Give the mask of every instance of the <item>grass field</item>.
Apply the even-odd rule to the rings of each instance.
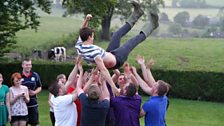
[[[224,65],[223,67],[224,59],[224,43],[222,39],[153,39],[149,38],[142,43],[137,47],[136,47],[130,55],[128,60],[130,63],[135,65],[134,57],[138,54],[144,55],[146,59],[153,58],[156,62],[154,68],[159,69],[165,69],[181,71],[183,70],[186,71],[202,71],[219,72],[223,72],[224,70]],[[101,46],[105,48],[107,45],[107,43],[100,43],[100,47]]]
[[[170,98],[170,105],[167,114],[166,118],[167,124],[169,126],[223,126],[224,124],[223,120],[224,116],[224,110],[223,103],[219,103],[205,102],[197,101],[183,100]],[[46,91],[42,91],[38,97],[39,101],[40,119],[40,126],[50,126],[49,109],[47,101],[48,99],[48,92]],[[144,96],[143,99],[142,103],[144,103],[148,98],[148,96]],[[144,120],[142,117],[141,122],[141,126],[144,126]]]
[[[181,70],[192,71],[192,70],[197,71],[201,71],[224,72],[224,65],[223,67],[224,60],[224,48],[223,50],[224,44],[223,39],[170,39],[150,38],[141,43],[137,48],[136,47],[130,55],[128,60],[131,64],[135,65],[134,58],[137,54],[143,55],[146,59],[149,58],[155,58],[156,63],[154,68],[159,69]],[[79,19],[81,18],[76,19],[72,18],[64,18],[52,16],[45,16],[41,18],[41,26],[37,32],[31,31],[33,30],[28,30],[22,31],[17,34],[18,43],[16,44],[20,47],[14,49],[20,52],[27,51],[31,52],[33,48],[38,48],[39,46],[43,46],[47,44],[53,43],[57,40],[67,36],[72,32],[77,31],[83,21]],[[129,34],[125,38],[124,36],[123,43],[126,39],[130,38],[138,33],[142,25],[141,23],[137,23],[137,24]],[[97,44],[106,49],[108,42],[98,42],[98,40],[94,40],[98,43]],[[69,52],[76,52],[72,46]],[[116,22],[112,22],[112,24],[114,27]],[[159,26],[162,28],[164,26]]]
[[[30,29],[21,31],[17,33],[17,37],[16,40],[18,41],[17,46],[19,46],[17,49],[21,50],[26,49],[38,48],[45,44],[51,42],[52,44],[55,40],[60,39],[69,35],[70,33],[77,32],[81,26],[82,20],[70,18],[65,18],[53,16],[42,16],[40,19],[41,24],[37,32],[34,31],[36,30],[32,30]]]

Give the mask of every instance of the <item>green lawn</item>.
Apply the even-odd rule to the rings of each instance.
[[[208,102],[196,101],[186,100],[176,99],[170,98],[170,104],[167,115],[167,125],[170,126],[223,126],[224,124],[223,120],[224,116],[224,104],[222,103],[216,103]],[[49,109],[47,101],[48,99],[48,92],[46,91],[42,91],[38,97],[39,101],[40,119],[40,126],[50,126]],[[148,96],[144,96],[143,99],[143,104],[148,98]],[[141,119],[141,126],[144,126],[144,121],[145,120]]]
[[[40,26],[37,31],[29,29],[21,31],[16,34],[17,36],[16,40],[18,41],[16,45],[20,47],[16,48],[17,51],[23,50],[22,51],[27,49],[31,51],[31,49],[40,47],[45,45],[50,42],[51,43],[55,43],[55,41],[59,39],[64,38],[70,34],[71,33],[76,32],[78,31],[80,26],[81,26],[82,20],[81,20],[78,18],[75,19],[71,18],[65,18],[54,16],[42,16],[40,19]]]
[[[133,52],[129,55],[129,59],[128,60],[131,64],[136,65],[134,58],[138,54],[144,55],[146,59],[153,58],[154,58],[156,63],[155,62],[154,68],[159,69],[165,69],[181,71],[202,71],[219,72],[223,72],[224,70],[224,65],[223,67],[224,59],[224,44],[223,39],[155,39],[149,38],[142,43],[133,50]],[[108,43],[99,43],[99,45],[105,48],[106,48]]]

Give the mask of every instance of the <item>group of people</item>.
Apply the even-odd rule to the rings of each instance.
[[[49,86],[49,98],[48,102],[50,107],[50,118],[53,126],[136,126],[140,126],[139,118],[145,117],[145,126],[166,126],[165,120],[166,112],[169,105],[167,95],[170,90],[171,86],[167,83],[161,80],[156,81],[153,76],[150,70],[154,62],[150,59],[146,64],[143,56],[137,56],[136,61],[139,65],[142,71],[143,79],[139,74],[134,66],[130,66],[126,61],[130,52],[139,44],[145,40],[158,26],[158,15],[152,12],[148,14],[149,19],[142,28],[138,35],[126,41],[124,45],[120,46],[121,38],[129,32],[137,21],[144,13],[138,2],[131,1],[134,10],[123,26],[115,32],[113,33],[110,44],[106,50],[94,44],[94,33],[93,29],[89,28],[88,24],[91,19],[92,15],[88,14],[80,30],[79,38],[75,46],[78,53],[73,70],[70,73],[67,80],[65,75],[63,74],[58,75],[56,81]],[[11,77],[11,82],[12,86],[9,88],[2,84],[3,78],[0,73],[0,110],[1,116],[0,121],[0,125],[5,125],[9,120],[12,126],[21,126],[29,124],[34,126],[39,124],[38,104],[36,95],[41,91],[41,83],[39,75],[35,72],[31,72],[32,64],[31,59],[25,59],[22,64],[23,71],[20,73],[14,73]],[[141,107],[142,99],[138,92],[139,86],[147,94],[151,96]],[[82,65],[82,59],[97,66],[90,71],[84,71]],[[119,68],[123,67],[124,72],[122,74],[119,69]],[[113,70],[114,75],[110,75],[109,70]]]
[[[124,25],[119,29],[113,33],[110,44],[106,50],[94,44],[94,30],[88,27],[88,24],[91,19],[92,15],[88,14],[80,30],[79,38],[75,46],[79,56],[76,58],[75,65],[67,80],[62,83],[59,79],[49,87],[50,94],[49,97],[49,103],[53,111],[54,119],[52,119],[52,125],[59,126],[65,125],[68,126],[125,126],[123,125],[132,126],[140,126],[139,118],[145,116],[145,126],[166,126],[165,119],[166,113],[168,106],[168,100],[167,95],[170,90],[171,86],[167,83],[161,80],[156,81],[153,76],[150,70],[154,62],[150,59],[146,64],[143,56],[137,56],[136,61],[141,67],[143,79],[138,73],[135,67],[130,65],[126,61],[130,52],[139,44],[145,40],[152,32],[152,31],[158,27],[158,15],[152,12],[148,14],[149,19],[138,34],[134,37],[126,41],[126,43],[120,47],[120,42],[122,37],[127,34],[138,20],[144,13],[139,4],[134,1],[129,2],[133,5],[134,10]],[[150,99],[141,106],[142,100],[141,96],[138,93],[138,87],[141,87],[146,94],[151,95]],[[96,67],[90,72],[82,70],[82,59],[89,63],[95,64]],[[119,69],[123,66],[124,71],[122,74]],[[109,70],[113,70],[114,73],[111,77]]]
[[[39,75],[35,72],[31,71],[32,67],[32,63],[31,59],[24,59],[22,62],[22,68],[23,68],[21,72],[16,72],[11,75],[10,82],[11,86],[10,88],[4,84],[2,84],[3,82],[3,76],[0,72],[0,122],[0,126],[4,126],[9,122],[10,122],[12,126],[25,126],[29,124],[32,126],[38,126],[39,122],[39,117],[38,106],[37,95],[42,89],[42,84]]]

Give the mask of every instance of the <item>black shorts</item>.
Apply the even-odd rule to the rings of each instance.
[[[28,110],[28,122],[27,123],[32,125],[36,125],[39,124],[39,114],[38,107],[29,107]]]
[[[28,120],[28,116],[27,115],[25,116],[12,116],[11,119],[11,123],[13,123],[17,121],[27,121]]]

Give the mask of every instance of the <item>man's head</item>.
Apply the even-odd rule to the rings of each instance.
[[[87,93],[88,94],[88,98],[91,100],[95,100],[94,101],[99,99],[100,95],[100,90],[98,86],[99,85],[93,84],[91,84]]]
[[[66,82],[66,78],[65,74],[59,74],[57,77],[57,82],[60,84],[65,84]]]
[[[59,84],[56,82],[55,82],[51,84],[49,88],[49,92],[53,94],[56,98],[58,96],[65,95],[66,94],[66,90],[64,84]]]
[[[124,74],[121,74],[118,78],[118,84],[121,89],[124,85],[125,84],[127,83],[127,79]]]
[[[94,36],[94,35],[93,31],[94,33],[93,29],[86,27],[81,29],[79,34],[81,39],[82,39],[83,42],[89,40],[90,38],[93,42]]]
[[[152,94],[157,94],[158,96],[162,96],[166,95],[169,90],[169,85],[168,87],[169,84],[161,80],[159,80],[156,82],[155,83],[152,87]]]
[[[127,97],[132,97],[136,94],[137,90],[136,86],[132,83],[129,83],[125,85],[124,90],[124,95],[129,96]]]
[[[23,72],[27,73],[31,73],[30,72],[32,68],[32,62],[30,58],[27,58],[23,60],[22,64]]]

